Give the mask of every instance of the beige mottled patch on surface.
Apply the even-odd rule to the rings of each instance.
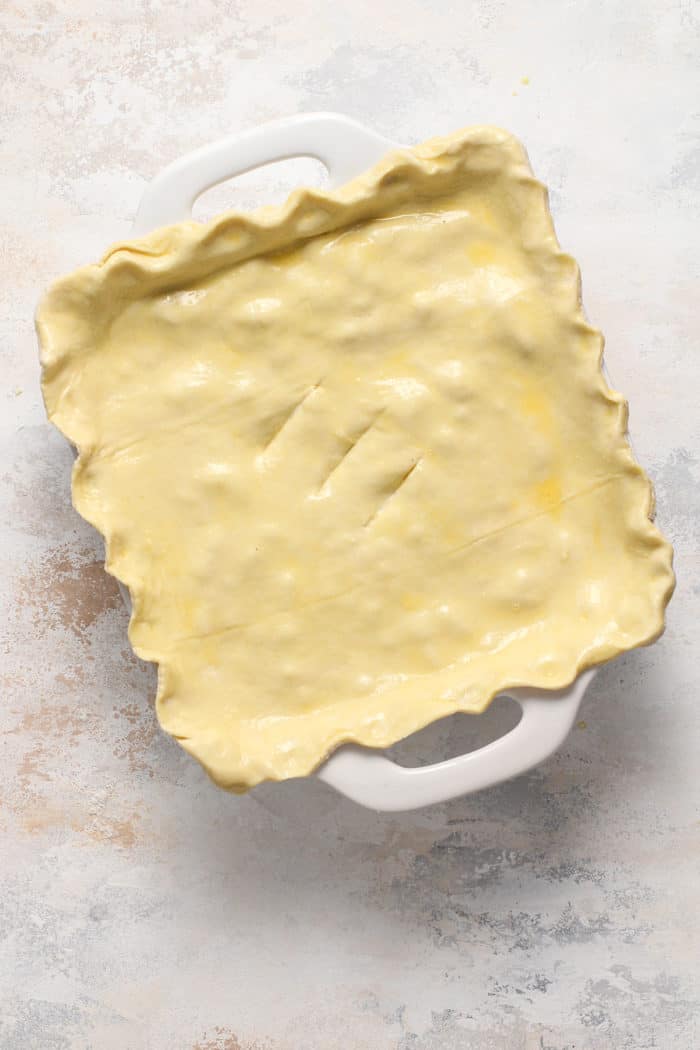
[[[230,1029],[216,1026],[211,1033],[207,1032],[202,1039],[193,1045],[192,1050],[269,1050],[270,1044],[254,1040],[241,1041]]]
[[[51,831],[62,832],[68,830],[85,846],[95,847],[109,845],[121,850],[131,850],[139,844],[142,834],[139,814],[133,813],[121,818],[82,809],[81,800],[74,800],[73,806],[62,809],[53,804],[50,797],[42,798],[35,795],[19,808],[17,814],[22,828],[31,836]]]
[[[119,848],[128,850],[132,848],[138,843],[140,836],[140,818],[137,813],[133,813],[121,819],[102,813],[97,813],[85,828],[75,830],[83,830],[84,835],[94,843],[109,843]]]
[[[216,1033],[212,1038],[205,1036],[204,1041],[195,1043],[192,1050],[246,1050],[241,1045],[236,1036],[231,1033],[225,1033],[222,1029],[216,1028]]]
[[[155,774],[152,765],[152,751],[153,745],[160,731],[151,698],[145,705],[143,699],[135,700],[115,709],[114,718],[123,721],[126,730],[122,732],[114,749],[115,756],[120,759],[125,758],[131,772],[143,772],[151,778]]]
[[[116,580],[105,572],[103,562],[87,559],[67,547],[63,547],[48,552],[20,578],[17,588],[16,601],[18,606],[28,611],[36,629],[58,622],[78,635],[84,635],[100,616],[123,605]]]
[[[111,716],[120,723],[121,732],[114,738],[98,708],[87,703],[90,697],[80,693],[89,681],[88,673],[74,670],[56,676],[56,682],[68,696],[75,696],[74,703],[56,699],[44,700],[39,708],[24,713],[6,735],[18,737],[22,742],[15,773],[16,787],[7,802],[27,833],[36,834],[52,828],[67,829],[93,843],[110,843],[119,848],[130,849],[139,841],[141,819],[138,812],[132,809],[126,812],[119,795],[132,793],[113,790],[94,799],[86,799],[76,782],[76,790],[62,809],[53,801],[53,785],[66,770],[56,771],[56,756],[61,755],[64,766],[76,763],[83,747],[92,745],[95,752],[112,737],[114,756],[126,761],[129,773],[143,772],[152,777],[147,753],[158,730],[152,706],[131,703],[115,708]]]
[[[25,712],[22,716],[15,729],[9,731],[45,741],[52,738],[75,746],[84,733],[93,734],[99,724],[99,719],[96,713],[87,707],[79,708],[68,704],[45,701],[37,710]],[[61,676],[66,682],[71,680]]]

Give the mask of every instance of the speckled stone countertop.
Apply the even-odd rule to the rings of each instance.
[[[1,7],[3,106],[0,162],[2,233],[0,548],[1,656],[0,1045],[5,1050],[685,1050],[700,1045],[698,1030],[698,656],[693,647],[700,615],[698,454],[700,421],[698,120],[700,25],[697,8],[680,0],[455,4],[385,0],[347,5],[203,1],[197,4],[26,1]],[[43,418],[32,316],[40,291],[53,277],[96,256],[128,230],[145,182],[166,162],[222,133],[314,108],[343,111],[406,143],[474,122],[503,124],[524,139],[537,174],[548,184],[561,243],[581,262],[588,315],[607,335],[607,363],[615,384],[629,397],[636,452],[656,482],[659,521],[675,543],[679,584],[662,642],[610,664],[594,681],[576,729],[558,755],[526,777],[480,795],[422,812],[390,817],[361,810],[314,780],[264,787],[242,799],[217,792],[196,764],[158,730],[152,708],[154,672],[131,655],[126,639],[127,616],[114,581],[102,572],[99,539],[69,506],[70,450]],[[319,181],[318,164],[300,160],[213,191],[200,204],[199,216],[278,197],[300,181]],[[432,727],[411,746],[414,757],[445,755],[506,725],[511,711],[503,704],[483,718]]]

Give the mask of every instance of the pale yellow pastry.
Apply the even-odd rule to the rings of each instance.
[[[242,790],[263,779],[305,775],[344,740],[382,747],[453,711],[481,711],[496,693],[513,686],[563,687],[583,668],[657,637],[673,584],[670,548],[651,521],[651,487],[627,445],[625,401],[609,389],[600,371],[602,339],[581,314],[577,264],[558,248],[543,188],[533,177],[520,144],[499,129],[472,128],[391,154],[366,174],[330,194],[300,189],[283,206],[226,215],[209,224],[184,223],[112,248],[102,261],[55,283],[40,306],[38,318],[48,416],[80,450],[72,481],[75,506],[107,539],[107,569],[128,586],[134,604],[129,636],[138,655],[159,665],[158,713],[162,725],[225,787]]]

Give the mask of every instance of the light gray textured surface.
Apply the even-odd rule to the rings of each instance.
[[[1,440],[2,824],[0,918],[0,1044],[4,1050],[390,1050],[692,1050],[698,1039],[698,620],[700,615],[698,454],[700,359],[698,351],[700,25],[693,0],[452,4],[358,0],[353,4],[255,2],[182,4],[64,0],[11,2],[2,4],[2,191]],[[38,293],[56,275],[100,255],[107,243],[127,233],[142,188],[162,164],[222,133],[295,112],[323,108],[346,112],[403,141],[415,141],[471,122],[503,124],[524,139],[537,174],[548,184],[560,239],[582,264],[587,313],[607,334],[609,371],[630,400],[636,451],[657,483],[659,520],[675,543],[679,584],[662,642],[608,666],[596,679],[572,736],[557,757],[530,775],[477,797],[402,817],[365,813],[313,781],[261,789],[249,798],[226,797],[156,726],[151,703],[154,675],[130,655],[117,585],[100,571],[101,544],[69,506],[70,451],[43,419],[32,317]],[[318,174],[310,161],[287,170],[249,177],[208,202],[246,204]],[[427,755],[468,739],[472,725],[432,729],[419,745]]]

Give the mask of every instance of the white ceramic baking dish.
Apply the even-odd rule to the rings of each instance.
[[[353,745],[342,746],[316,771],[319,778],[359,804],[378,810],[393,811],[414,809],[483,789],[521,774],[546,759],[562,744],[573,724],[583,696],[596,671],[583,672],[568,689],[556,693],[522,689],[508,691],[521,708],[521,719],[511,731],[477,750],[429,766],[407,767],[398,765],[381,752]],[[331,186],[342,184],[377,162],[387,151],[401,146],[348,118],[331,112],[300,115],[227,137],[183,156],[156,176],[144,192],[134,225],[134,234],[141,235],[168,224],[191,219],[194,202],[207,189],[231,177],[280,160],[304,156],[316,158],[327,168]]]

